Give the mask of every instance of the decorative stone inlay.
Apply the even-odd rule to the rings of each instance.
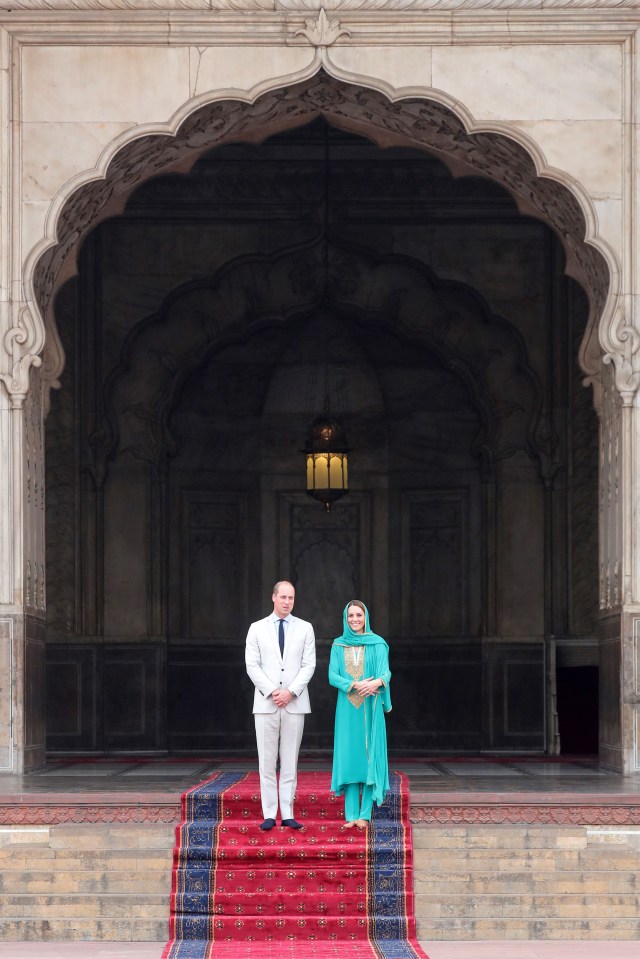
[[[589,802],[529,803],[510,802],[411,804],[410,819],[412,823],[420,823],[449,825],[550,824],[581,826],[640,825],[640,806],[631,798],[629,803],[613,802],[596,803],[589,796]],[[89,804],[79,802],[49,804],[28,802],[0,803],[0,825],[52,825],[69,823],[178,823],[181,818],[180,802],[176,799],[174,803],[161,804],[157,803]]]
[[[600,382],[600,464],[599,497],[600,557],[600,609],[612,609],[622,602],[621,575],[622,562],[621,497],[622,465],[621,454],[621,398],[615,387],[612,366],[604,369]]]
[[[0,697],[0,770],[5,771],[12,769],[13,751],[13,704],[11,695]],[[0,675],[6,678],[13,676],[14,662],[14,652],[13,648],[14,636],[14,620],[9,617],[2,617],[0,621]]]
[[[411,805],[410,818],[412,823],[479,825],[518,824],[550,824],[583,826],[630,825],[640,825],[640,807],[634,800],[627,804],[614,803],[608,804],[598,804],[591,801],[584,804],[574,802],[553,804],[549,803],[499,803],[473,804]]]
[[[632,621],[632,669],[631,673],[632,683],[632,692],[634,697],[640,696],[640,618],[634,617]],[[638,743],[636,743],[636,751],[638,747]],[[636,760],[636,768],[638,768],[638,764]]]
[[[132,823],[139,822],[178,823],[181,818],[180,801],[176,799],[175,803],[159,804],[103,804],[97,803],[90,805],[82,803],[35,804],[17,801],[13,803],[0,803],[0,825],[52,825],[66,823]]]

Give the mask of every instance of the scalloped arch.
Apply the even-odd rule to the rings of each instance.
[[[309,122],[320,115],[335,126],[364,135],[382,147],[401,145],[422,148],[438,156],[455,175],[479,175],[498,182],[514,197],[521,211],[545,221],[559,236],[565,250],[567,272],[582,284],[590,301],[590,316],[580,356],[584,371],[594,376],[599,366],[598,324],[613,320],[620,269],[610,248],[595,236],[596,217],[590,200],[575,181],[545,167],[543,154],[521,132],[501,124],[489,129],[474,124],[467,110],[440,91],[389,90],[367,78],[367,86],[327,74],[330,64],[313,63],[314,75],[284,87],[280,78],[273,89],[243,95],[237,92],[206,101],[188,102],[167,124],[127,134],[104,151],[99,168],[70,182],[53,201],[47,222],[47,237],[35,248],[25,264],[24,278],[27,301],[46,323],[45,376],[50,386],[56,386],[64,361],[52,309],[55,292],[75,272],[77,252],[86,234],[105,218],[121,212],[131,192],[145,180],[160,173],[187,172],[202,154],[223,143],[238,141],[260,142],[271,135]]]

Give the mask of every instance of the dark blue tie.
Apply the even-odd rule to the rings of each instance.
[[[280,618],[279,623],[278,638],[280,651],[282,657],[284,652],[284,624],[285,620]]]

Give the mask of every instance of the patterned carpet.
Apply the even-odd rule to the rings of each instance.
[[[183,822],[176,829],[169,941],[161,959],[428,959],[416,940],[413,893],[413,856],[409,818],[409,792],[406,777],[398,772],[391,775],[391,791],[366,831],[344,826],[343,801],[331,795],[328,772],[300,772],[294,813],[304,829],[292,830],[279,826],[266,833],[257,828],[262,819],[257,772],[224,771],[182,795]]]

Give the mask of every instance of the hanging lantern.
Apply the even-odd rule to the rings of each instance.
[[[339,421],[327,412],[312,423],[304,452],[306,453],[307,482],[307,493],[323,504],[329,513],[332,503],[348,493],[348,447],[345,432]]]

